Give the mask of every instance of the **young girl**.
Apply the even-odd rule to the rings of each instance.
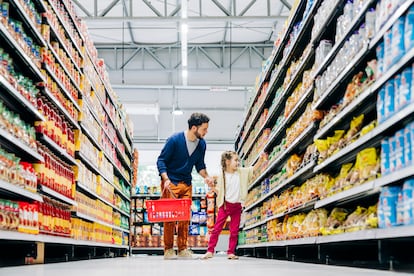
[[[238,239],[238,235],[241,215],[242,210],[242,206],[247,195],[247,190],[253,171],[253,167],[245,168],[239,167],[239,159],[237,153],[233,151],[225,151],[221,157],[222,174],[218,177],[215,189],[216,195],[216,204],[218,208],[218,214],[214,228],[209,239],[207,253],[201,257],[204,259],[208,259],[213,257],[219,236],[228,217],[230,217],[230,222],[229,227],[230,233],[228,251],[227,249],[228,259],[239,259],[235,254]]]

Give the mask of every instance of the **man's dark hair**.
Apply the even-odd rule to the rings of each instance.
[[[208,123],[210,119],[209,118],[209,117],[202,113],[193,113],[188,120],[188,125],[190,130],[192,127],[193,126],[200,126],[204,123]]]

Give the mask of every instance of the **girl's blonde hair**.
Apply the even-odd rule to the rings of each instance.
[[[233,156],[237,155],[238,154],[234,151],[229,151],[231,150],[227,151],[226,151],[222,153],[221,158],[221,163],[223,174],[226,168],[226,162],[227,160],[231,160]]]

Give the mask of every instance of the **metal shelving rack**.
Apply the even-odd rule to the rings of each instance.
[[[62,95],[79,114],[81,110],[77,100],[87,97],[94,90],[88,91],[79,85],[80,81],[75,75],[89,77],[85,74],[82,62],[77,63],[74,54],[83,60],[89,51],[84,44],[85,40],[78,26],[79,22],[71,9],[68,1],[49,1],[33,0],[35,8],[39,14],[47,12],[54,16],[61,32],[57,31],[46,17],[42,18],[42,24],[50,26],[50,41],[32,20],[25,7],[26,3],[20,0],[10,0],[10,16],[22,23],[23,29],[36,45],[45,49],[58,64],[67,82],[63,83],[60,76],[56,75],[54,70],[42,60],[40,66],[13,36],[6,20],[0,22],[0,36],[1,46],[13,57],[13,62],[21,72],[24,67],[25,76],[32,79],[34,83],[45,83],[48,76],[57,86]],[[125,204],[121,207],[111,198],[110,200],[91,189],[87,183],[76,182],[76,191],[84,194],[94,200],[98,200],[129,221],[130,213],[129,207],[132,169],[133,146],[131,136],[124,126],[119,130],[112,113],[108,109],[113,108],[116,116],[122,117],[117,109],[119,104],[114,98],[110,84],[104,81],[90,55],[95,72],[105,90],[105,98],[101,95],[97,97],[101,108],[105,113],[108,120],[105,125],[96,116],[95,119],[101,128],[99,137],[95,137],[84,128],[81,121],[71,115],[69,111],[47,87],[39,87],[39,95],[48,100],[73,131],[80,131],[86,135],[99,150],[112,167],[110,175],[103,173],[98,165],[92,163],[80,150],[73,156],[44,133],[36,133],[36,139],[44,145],[49,151],[69,165],[75,167],[81,163],[98,176],[114,187],[114,192]],[[0,229],[0,241],[5,252],[9,249],[17,257],[12,260],[4,254],[0,254],[0,266],[17,264],[46,262],[50,259],[63,261],[92,258],[128,255],[129,241],[122,244],[100,240],[78,240],[66,235],[59,236],[55,233],[32,234]],[[79,202],[46,186],[38,184],[37,192],[30,191],[4,180],[0,180],[0,198],[30,202],[44,202],[44,196],[72,208],[72,217],[80,218],[84,221],[101,225],[119,232],[125,237],[129,237],[129,226],[119,226],[91,215],[76,211]],[[21,116],[24,121],[32,125],[37,121],[46,122],[45,118],[36,105],[29,101],[3,74],[0,79],[1,100],[10,108]],[[7,129],[0,128],[0,145],[25,161],[37,163],[44,162],[43,156],[34,149],[12,135]],[[68,60],[70,68],[67,67],[52,45],[54,40]],[[115,182],[112,175],[121,180],[125,185],[122,190]],[[16,253],[12,248],[14,244],[22,245],[22,251]],[[112,151],[103,145],[104,136],[111,145]],[[74,89],[79,99],[72,97],[74,92],[68,90],[68,85]],[[125,151],[117,146],[116,140],[125,145]],[[106,130],[107,125],[112,129],[117,139]],[[90,112],[94,113],[94,107],[87,106]],[[70,72],[77,72],[73,76]]]
[[[358,72],[367,61],[375,57],[375,49],[391,26],[413,5],[414,1],[406,1],[399,6],[384,24],[369,41],[352,59],[318,99],[312,101],[313,85],[298,102],[289,116],[282,119],[269,136],[263,150],[254,156],[251,151],[264,129],[273,127],[293,89],[302,78],[303,71],[307,68],[311,68],[315,55],[315,50],[322,39],[333,39],[337,18],[341,15],[346,1],[336,1],[331,10],[324,18],[325,22],[317,34],[313,37],[302,35],[313,27],[313,17],[323,1],[314,1],[308,15],[301,23],[302,29],[298,30],[296,38],[292,40],[293,45],[283,56],[284,48],[288,46],[286,38],[292,31],[292,26],[299,22],[307,4],[307,0],[302,0],[292,11],[286,31],[282,36],[281,42],[270,57],[269,66],[264,72],[259,86],[236,137],[235,148],[244,161],[252,160],[249,165],[255,165],[262,153],[270,153],[284,138],[286,129],[297,119],[304,105],[311,103],[313,110],[329,110],[331,106],[339,102],[345,90],[344,88],[354,74]],[[287,240],[269,241],[264,242],[252,240],[238,246],[239,253],[259,257],[301,260],[322,263],[345,263],[350,266],[359,261],[367,266],[389,268],[395,265],[394,260],[399,258],[402,265],[411,262],[410,258],[400,253],[401,243],[414,244],[413,226],[398,226],[384,229],[369,229],[327,236],[299,237]],[[288,157],[294,153],[301,154],[314,140],[327,138],[337,129],[346,129],[353,116],[375,112],[378,91],[393,77],[414,61],[414,49],[409,49],[401,59],[388,69],[385,73],[370,84],[326,124],[320,128],[318,122],[304,130],[289,147],[285,147],[269,162],[263,170],[249,186],[249,191],[260,185],[282,170]],[[321,173],[333,173],[343,164],[354,161],[358,152],[369,147],[380,148],[382,139],[389,137],[413,120],[414,104],[410,103],[376,126],[369,132],[321,162],[312,161],[302,166],[293,174],[265,193],[245,208],[245,212],[260,210],[264,203],[290,187],[300,185],[310,178]],[[399,185],[407,179],[414,176],[414,167],[411,165],[403,169],[350,188],[324,198],[316,198],[278,214],[264,214],[257,220],[252,220],[242,227],[242,231],[265,232],[268,222],[278,219],[282,221],[291,215],[321,208],[347,207],[377,201],[382,187],[392,185]],[[365,14],[371,9],[376,7],[377,0],[366,0],[342,36],[336,41],[330,52],[313,72],[313,81],[324,73],[349,38],[365,21]],[[290,78],[290,82],[278,96],[275,92],[281,85],[291,62],[299,58],[307,48],[311,49],[302,60],[296,73]],[[249,145],[245,145],[248,137],[264,108],[269,108],[268,117],[255,134]],[[367,260],[352,259],[351,248],[377,256]],[[252,112],[265,82],[269,82],[266,100]],[[354,254],[354,258],[364,258],[359,254]],[[276,107],[272,107],[272,101],[277,103]],[[242,132],[248,133],[243,137]]]

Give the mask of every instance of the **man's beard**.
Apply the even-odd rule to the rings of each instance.
[[[198,129],[195,133],[195,135],[197,138],[198,139],[202,139],[203,138],[202,135],[199,134]]]

